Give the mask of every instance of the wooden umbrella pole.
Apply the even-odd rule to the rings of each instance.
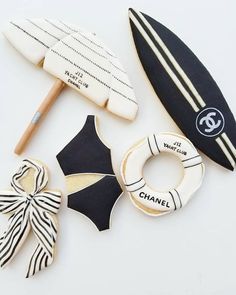
[[[27,145],[31,138],[42,121],[43,117],[45,117],[48,112],[63,89],[65,85],[65,84],[62,80],[57,79],[46,97],[38,109],[30,123],[17,145],[14,151],[16,154],[20,155],[23,151]]]

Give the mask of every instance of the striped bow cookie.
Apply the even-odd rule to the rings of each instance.
[[[54,250],[57,234],[57,224],[53,216],[58,212],[61,201],[61,193],[47,190],[48,176],[46,169],[38,162],[27,159],[25,159],[17,172],[13,175],[11,183],[12,191],[0,191],[0,212],[7,214],[7,213],[11,214],[7,228],[0,239],[0,266],[2,267],[9,263],[17,253],[27,237],[31,228],[38,242],[38,244],[31,258],[26,278],[34,275],[37,272],[50,265],[53,261]],[[34,183],[32,183],[32,178],[30,178],[30,170],[34,172]],[[24,185],[22,184],[24,180]]]

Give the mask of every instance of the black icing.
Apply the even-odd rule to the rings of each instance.
[[[155,91],[166,109],[184,133],[196,146],[213,160],[228,169],[234,170],[231,164],[214,139],[219,138],[224,141],[221,134],[225,132],[235,148],[236,145],[236,123],[233,115],[224,97],[216,83],[208,71],[205,67],[188,47],[172,32],[160,23],[147,15],[142,13],[144,17],[160,37],[175,59],[184,71],[206,104],[204,108],[201,107],[186,82],[181,77],[181,76],[158,43],[147,28],[142,20],[136,12],[131,9],[132,13],[138,21],[152,41],[157,49],[162,55],[166,62],[199,108],[199,112],[195,112],[168,74],[144,38],[131,19],[130,22],[134,40],[138,54],[144,69]],[[209,108],[213,108],[217,109],[217,113],[221,112],[225,120],[222,131],[218,134],[212,135],[211,137],[205,136],[198,131],[196,125],[198,114],[206,109],[206,116]],[[236,161],[235,155],[231,154],[230,148],[226,147],[232,158]],[[212,118],[217,122],[217,116]],[[215,123],[211,120],[210,124]]]
[[[111,161],[110,149],[104,145],[98,136],[96,131],[95,116],[89,115],[82,129],[66,146],[57,156],[57,159],[65,175],[68,175],[80,173],[93,173],[110,174],[114,174]]]
[[[95,173],[103,175],[103,178],[91,185],[83,189],[68,196],[68,207],[77,211],[87,216],[97,227],[99,231],[101,231],[109,228],[111,211],[116,201],[122,193],[122,190],[117,180],[112,167],[110,149],[104,145],[97,134],[95,122],[95,117],[90,115],[87,119],[82,129],[62,151],[57,155],[57,159],[65,175],[68,176],[74,174],[86,173],[91,174]]]
[[[99,231],[109,229],[111,211],[116,201],[122,192],[121,188],[115,177],[111,176],[104,176],[101,180],[90,186],[80,191],[70,195],[68,198],[68,207],[77,211],[83,214],[89,218],[97,227]]]

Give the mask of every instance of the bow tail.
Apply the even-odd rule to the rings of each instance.
[[[17,253],[27,237],[30,230],[30,224],[28,220],[29,208],[27,204],[26,205],[22,205],[9,219],[9,223],[7,228],[3,234],[0,239],[0,266],[3,267],[9,263]]]
[[[50,255],[41,244],[38,244],[38,245],[31,258],[27,273],[26,278],[28,278],[34,275],[38,272],[52,264],[53,260],[53,256]]]
[[[34,275],[38,272],[52,264],[55,247],[55,245],[57,234],[57,225],[54,219],[50,213],[41,210],[34,206],[31,215],[30,219],[32,228],[35,235],[38,241],[38,245],[33,254],[30,261],[27,274],[27,278]]]

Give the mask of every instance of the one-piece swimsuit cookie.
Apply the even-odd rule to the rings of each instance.
[[[110,217],[113,206],[122,193],[122,190],[117,180],[112,167],[111,154],[110,150],[102,141],[98,134],[96,126],[96,120],[95,116],[89,115],[82,129],[62,151],[57,155],[57,159],[66,178],[68,193],[68,207],[81,213],[88,217],[97,227],[99,231],[109,229],[110,225]]]

